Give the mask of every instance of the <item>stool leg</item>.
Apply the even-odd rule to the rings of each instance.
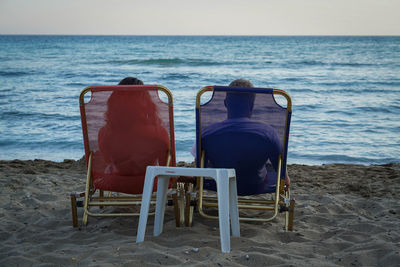
[[[157,236],[161,234],[163,230],[163,225],[164,217],[166,202],[168,186],[170,177],[168,176],[160,176],[159,174],[158,178],[157,187],[156,209],[156,211],[154,225],[154,236]]]
[[[232,235],[235,236],[239,237],[240,235],[240,229],[239,216],[237,202],[238,202],[237,191],[236,178],[234,177],[229,179],[229,201],[230,201],[229,205],[230,211],[229,210],[231,224],[232,230]]]
[[[145,182],[143,190],[142,200],[140,214],[136,243],[143,242],[144,238],[145,234],[148,215],[153,187],[155,177],[154,174],[154,168],[150,166],[146,168],[146,171]]]
[[[218,170],[216,179],[217,185],[218,204],[219,226],[220,230],[221,248],[222,252],[226,253],[230,251],[230,236],[229,213],[229,194],[228,192],[229,188],[229,184],[227,172],[222,170]]]

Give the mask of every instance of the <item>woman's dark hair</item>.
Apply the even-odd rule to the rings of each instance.
[[[144,85],[144,83],[140,80],[134,77],[128,77],[124,78],[124,79],[120,81],[118,85]]]

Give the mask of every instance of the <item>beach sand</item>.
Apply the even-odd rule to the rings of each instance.
[[[220,250],[218,221],[204,219],[195,213],[193,226],[189,228],[175,228],[172,207],[167,207],[163,234],[157,237],[152,236],[153,220],[150,216],[144,243],[135,244],[138,221],[138,217],[122,218],[90,218],[87,227],[72,228],[69,192],[84,190],[86,176],[83,161],[66,160],[60,163],[40,160],[28,161],[9,161],[0,161],[0,217],[0,266],[29,266],[33,265],[66,266],[158,266],[163,265],[222,266],[389,266],[400,266],[400,164],[374,165],[369,166],[336,164],[319,166],[290,165],[288,169],[292,182],[292,193],[296,200],[294,232],[282,231],[284,221],[282,216],[272,222],[264,223],[241,223],[241,237],[232,237],[230,254],[223,254]],[[78,211],[80,223],[82,214],[81,207]]]

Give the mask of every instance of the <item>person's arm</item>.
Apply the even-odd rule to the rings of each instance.
[[[286,170],[286,174],[285,183],[288,189],[290,186],[290,178],[287,171]]]

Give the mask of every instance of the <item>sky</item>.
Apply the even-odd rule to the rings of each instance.
[[[0,0],[0,34],[67,34],[116,35],[400,35],[400,0],[79,0]]]

